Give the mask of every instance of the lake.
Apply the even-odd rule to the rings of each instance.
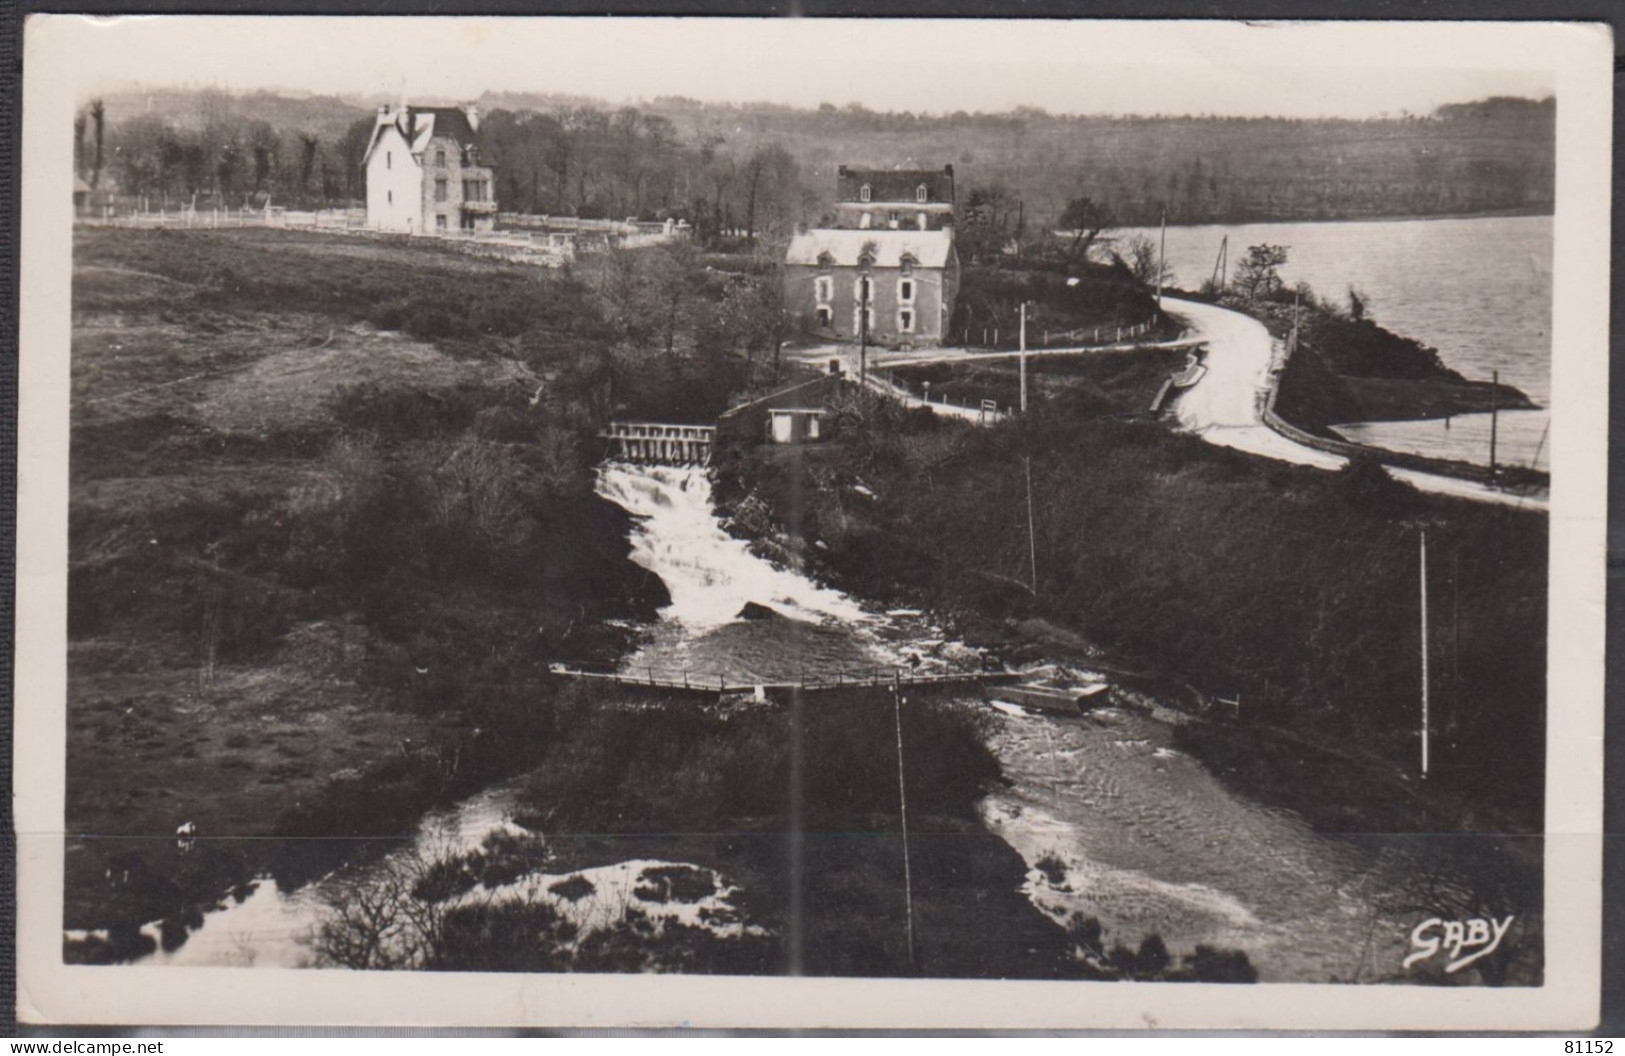
[[[1288,262],[1280,271],[1288,285],[1305,282],[1323,299],[1346,307],[1351,286],[1365,299],[1368,315],[1385,328],[1437,348],[1444,362],[1470,379],[1487,380],[1498,370],[1502,381],[1520,389],[1544,409],[1550,408],[1552,218],[1538,216],[1455,219],[1220,225],[1167,228],[1166,259],[1178,286],[1195,289],[1213,276],[1222,240],[1228,235],[1230,274],[1251,245],[1267,243],[1289,247]],[[1488,462],[1488,427],[1475,416],[1459,416],[1448,430],[1405,423],[1367,423],[1349,431],[1351,438],[1392,447]],[[1499,460],[1545,464],[1544,438],[1549,415],[1544,411],[1507,416],[1498,431]],[[1157,239],[1157,229],[1121,230],[1119,238],[1142,234]],[[1484,438],[1476,449],[1462,444],[1467,436]]]

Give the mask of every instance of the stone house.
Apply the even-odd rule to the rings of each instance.
[[[479,112],[474,108],[402,106],[381,106],[363,162],[366,174],[368,226],[376,230],[420,234],[492,231],[497,210],[492,169],[481,164],[478,139]]]
[[[941,230],[952,226],[955,206],[954,173],[951,164],[940,170],[913,170],[855,169],[842,165],[837,172],[837,189],[832,226],[846,229]]]
[[[865,335],[870,343],[897,348],[933,347],[942,344],[948,332],[960,280],[960,268],[951,229],[845,229],[821,228],[795,234],[788,247],[783,272],[785,306],[804,331],[833,340],[857,340]]]

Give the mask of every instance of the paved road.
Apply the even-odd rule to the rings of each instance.
[[[908,407],[929,406],[934,412],[979,424],[986,424],[994,419],[983,414],[979,408],[925,400],[891,381],[879,372],[878,359],[881,350],[871,347],[869,351],[867,379],[869,388],[896,399]],[[860,376],[860,351],[854,345],[826,344],[786,352],[789,357],[802,364],[822,370],[832,359],[839,360],[848,377],[854,379]],[[963,359],[972,355],[961,349],[940,349],[934,354],[945,359]],[[901,361],[896,355],[891,355],[893,365]]]
[[[1184,321],[1194,334],[1207,340],[1206,374],[1195,386],[1182,392],[1174,406],[1180,427],[1212,443],[1271,458],[1326,469],[1342,468],[1345,458],[1299,444],[1268,428],[1262,417],[1276,345],[1262,323],[1246,315],[1210,304],[1165,297],[1164,309]],[[1424,491],[1533,509],[1547,510],[1547,499],[1510,495],[1471,481],[1388,466],[1389,474]]]

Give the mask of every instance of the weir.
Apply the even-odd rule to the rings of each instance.
[[[903,668],[872,669],[830,672],[791,679],[754,681],[686,670],[593,668],[556,663],[549,666],[553,674],[574,679],[603,682],[626,688],[648,688],[670,693],[709,697],[738,694],[773,694],[794,691],[809,693],[846,689],[931,687],[940,688],[978,688],[990,685],[1006,685],[1020,681],[1023,675],[1004,671],[920,673]]]
[[[716,428],[712,426],[647,422],[611,422],[599,436],[609,442],[608,460],[677,465],[709,465],[714,445]]]

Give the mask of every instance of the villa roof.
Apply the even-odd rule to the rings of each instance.
[[[828,253],[834,266],[856,266],[867,248],[873,255],[872,265],[878,267],[898,267],[905,254],[912,255],[917,266],[935,268],[946,267],[953,250],[952,232],[947,230],[928,231],[877,229],[838,229],[820,228],[797,234],[791,239],[786,256],[786,264],[817,266],[823,254]]]
[[[866,169],[841,166],[837,173],[836,198],[838,202],[859,202],[863,200],[861,190],[866,184],[870,189],[869,201],[875,203],[907,202],[913,204],[919,202],[918,189],[923,185],[926,189],[926,201],[932,203],[952,203],[955,197],[952,165],[936,170],[922,169]]]
[[[427,107],[409,106],[405,108],[395,108],[379,114],[363,163],[371,156],[383,129],[393,125],[408,142],[413,155],[420,155],[427,150],[430,140],[438,136],[452,138],[461,149],[478,143],[478,135],[467,113],[459,107]]]

